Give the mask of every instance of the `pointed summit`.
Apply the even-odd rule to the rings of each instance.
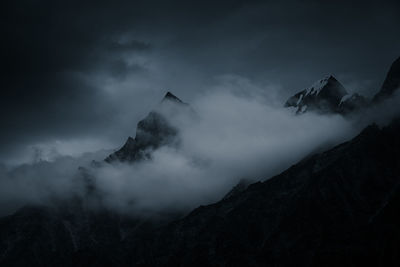
[[[286,101],[285,107],[295,108],[297,114],[306,112],[308,110],[313,110],[322,113],[326,113],[337,112],[338,106],[343,96],[347,95],[347,91],[343,86],[336,78],[330,75],[322,79],[317,81],[308,88],[295,94]]]
[[[330,75],[322,79],[317,81],[307,89],[307,95],[310,94],[314,94],[318,95],[323,89],[327,89],[330,91],[337,91],[333,93],[342,94],[347,94],[346,90],[344,88],[338,81],[334,76]]]
[[[174,145],[177,139],[178,129],[170,123],[169,119],[173,118],[180,114],[190,114],[193,112],[188,104],[184,102],[170,92],[167,92],[162,100],[145,118],[138,122],[136,129],[136,133],[135,138],[129,137],[124,145],[120,149],[108,156],[105,160],[106,162],[111,163],[115,161],[128,162],[133,162],[150,158],[151,151],[165,145]]]
[[[165,95],[162,101],[168,100],[173,101],[180,103],[183,103],[183,101],[181,100],[176,96],[170,92],[168,91]]]
[[[376,103],[388,97],[392,96],[395,91],[400,88],[400,56],[398,59],[393,62],[382,86],[380,90],[374,97],[372,101]]]
[[[152,110],[145,118],[138,122],[136,129],[136,134],[135,138],[129,137],[125,143],[120,149],[108,156],[105,160],[106,162],[111,163],[115,161],[126,162],[133,162],[150,158],[150,152],[164,145],[171,144],[174,142],[174,138],[177,136],[178,130],[168,122],[167,118],[162,114]]]

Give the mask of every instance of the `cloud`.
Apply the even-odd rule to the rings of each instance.
[[[131,164],[126,163],[104,164],[100,167],[92,168],[88,167],[91,178],[103,205],[124,213],[146,215],[175,212],[185,212],[199,205],[208,204],[219,199],[241,179],[262,180],[280,172],[306,155],[330,144],[334,144],[347,139],[355,132],[351,123],[340,116],[322,116],[310,113],[299,116],[292,114],[289,110],[271,105],[262,95],[244,95],[238,92],[243,84],[232,78],[224,80],[220,86],[198,98],[192,105],[197,114],[196,118],[182,114],[170,118],[170,123],[179,129],[179,146],[165,146],[152,152],[152,160]],[[2,191],[3,203],[45,203],[55,195],[59,198],[81,195],[85,192],[85,182],[77,171],[78,166],[90,166],[88,158],[97,154],[90,154],[80,158],[61,156],[55,158],[52,162],[40,161],[35,164],[22,166],[3,173],[0,180]]]
[[[172,119],[171,123],[180,130],[180,145],[176,147],[164,147],[152,152],[152,160],[132,165],[126,164],[106,165],[95,170],[97,186],[108,192],[106,203],[112,207],[125,211],[154,213],[165,210],[178,212],[216,201],[241,179],[246,178],[254,181],[266,179],[280,172],[305,156],[313,152],[348,139],[356,132],[351,122],[338,115],[323,116],[310,113],[299,116],[292,114],[289,110],[268,105],[262,98],[252,96],[242,97],[224,88],[205,94],[192,104],[199,118],[186,120],[183,115]]]
[[[79,157],[63,156],[59,156],[52,161],[40,160],[34,163],[11,167],[4,165],[0,165],[0,214],[5,215],[13,212],[18,208],[25,205],[49,205],[53,204],[57,201],[69,199],[75,196],[82,196],[84,192],[84,185],[79,173],[77,171],[79,166],[83,165],[88,165],[91,160],[103,158],[106,151],[101,151],[97,153],[87,153]]]
[[[90,162],[94,160],[101,162],[108,155],[109,151],[99,151],[95,153],[74,154],[77,150],[93,149],[102,145],[102,140],[88,140],[48,143],[36,146],[36,159],[35,163],[12,167],[0,166],[0,201],[2,214],[9,212],[24,204],[47,204],[75,197],[92,200],[91,205],[96,204],[125,214],[145,216],[184,213],[198,206],[214,202],[222,198],[239,180],[243,178],[254,181],[267,179],[279,173],[308,155],[319,152],[350,139],[368,124],[376,122],[384,126],[400,113],[399,106],[400,94],[349,117],[338,115],[321,115],[310,112],[296,116],[292,111],[277,104],[274,94],[264,94],[263,90],[246,78],[231,75],[221,77],[211,90],[199,95],[191,104],[196,116],[191,113],[177,113],[173,106],[166,105],[160,112],[165,112],[170,123],[179,130],[179,142],[151,151],[151,159],[133,164],[126,163],[102,164],[93,168]],[[85,166],[85,172],[78,171],[79,166]],[[88,187],[95,188],[95,192],[88,193]],[[271,85],[270,92],[278,90]],[[247,88],[253,88],[250,93]]]
[[[106,195],[108,205],[128,211],[133,202],[137,210],[155,211],[168,207],[183,209],[216,200],[241,177],[267,178],[311,152],[348,138],[364,125],[395,106],[379,107],[349,121],[338,116],[324,117],[311,114],[296,117],[280,107],[286,98],[329,73],[333,73],[351,91],[373,92],[378,88],[392,60],[397,57],[398,1],[389,1],[386,6],[370,1],[357,5],[343,1],[322,4],[316,1],[294,2],[232,1],[191,3],[156,1],[79,2],[71,1],[60,5],[47,1],[39,2],[26,1],[11,5],[2,19],[6,41],[0,44],[3,61],[1,106],[0,161],[22,162],[33,157],[26,147],[36,147],[36,158],[53,161],[24,165],[27,173],[3,168],[2,176],[4,203],[10,198],[10,203],[35,201],[48,198],[41,185],[59,190],[57,180],[68,189],[78,166],[88,164],[77,155],[87,150],[94,151],[119,145],[126,136],[134,134],[136,122],[144,116],[166,90],[171,90],[194,106],[199,115],[199,121],[193,124],[184,118],[171,122],[181,129],[181,146],[179,150],[166,147],[153,152],[154,160],[135,166],[107,167],[98,171],[98,181]],[[27,177],[43,177],[33,180],[38,183],[31,187],[24,186]],[[72,167],[66,174],[57,171],[58,164]],[[106,186],[112,181],[122,186]],[[157,184],[165,186],[160,192]]]
[[[55,139],[78,139],[89,136],[99,139],[109,139],[116,143],[126,133],[133,128],[135,123],[160,96],[166,90],[172,90],[189,101],[210,88],[216,77],[238,75],[260,84],[280,84],[279,96],[281,101],[329,73],[333,73],[351,92],[355,84],[358,90],[366,93],[376,91],[380,84],[391,61],[398,56],[398,1],[389,1],[384,5],[371,1],[363,1],[359,6],[344,0],[321,4],[317,1],[282,1],[276,2],[254,1],[206,1],[186,3],[182,1],[123,1],[103,1],[89,2],[75,1],[56,5],[51,1],[23,1],[8,4],[2,17],[5,41],[0,44],[2,56],[2,93],[0,109],[2,128],[0,135],[0,157],[2,161],[13,153],[18,154],[22,147]],[[262,91],[269,92],[269,86],[263,86]]]

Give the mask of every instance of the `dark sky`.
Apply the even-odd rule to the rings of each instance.
[[[264,90],[266,96],[283,101],[293,93],[306,87],[327,74],[334,74],[350,92],[359,92],[370,97],[379,88],[390,65],[400,54],[400,1],[188,1],[33,1],[11,1],[2,8],[1,23],[2,32],[1,53],[1,104],[0,161],[12,161],[27,156],[28,150],[38,145],[54,146],[62,153],[115,147],[122,143],[127,135],[133,135],[136,123],[170,90],[188,102],[226,80],[248,85],[248,90]]]

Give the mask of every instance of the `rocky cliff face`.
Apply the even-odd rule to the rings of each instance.
[[[303,113],[307,111],[315,111],[321,113],[325,113],[338,112],[340,103],[342,99],[347,93],[346,89],[332,76],[329,76],[316,82],[311,86],[307,89],[304,90],[297,93],[286,101],[285,107],[289,107],[294,108],[296,113]]]
[[[329,76],[316,82],[310,87],[299,92],[289,98],[286,102],[284,106],[293,109],[297,115],[309,111],[320,113],[336,113],[346,115],[356,111],[359,111],[370,106],[378,103],[392,96],[400,87],[400,57],[397,60],[393,62],[381,88],[371,101],[363,96],[356,93],[352,94],[348,94],[345,88],[333,76]]]
[[[157,149],[159,147],[173,142],[177,134],[177,129],[170,125],[165,117],[160,113],[153,111],[149,113],[147,117],[138,123],[135,138],[129,137],[123,146],[119,150],[108,156],[105,160],[106,162],[110,163],[114,161],[126,162],[125,161],[131,162],[143,159],[149,158],[151,150]]]
[[[362,110],[364,108],[368,107],[369,103],[369,99],[368,101],[364,96],[357,94],[359,93],[355,93],[353,94],[349,94],[344,96],[341,100],[338,106],[338,113],[345,115],[346,115],[353,112]]]
[[[169,116],[173,116],[178,112],[187,112],[188,105],[168,91],[167,93],[157,108],[150,112],[147,117],[140,121],[137,125],[135,138],[129,137],[123,146],[117,151],[108,156],[105,161],[109,163],[116,161],[125,162],[132,162],[148,158],[150,157],[150,152],[164,145],[172,144],[177,141],[178,130],[168,122]]]
[[[378,102],[385,99],[386,98],[392,96],[396,90],[400,88],[400,57],[395,61],[393,62],[381,88],[379,92],[374,96],[373,101],[374,102]]]
[[[355,111],[359,110],[368,106],[369,102],[365,97],[358,94],[349,94],[340,82],[332,76],[329,76],[316,82],[311,86],[309,88],[299,92],[294,95],[287,100],[284,106],[293,109],[297,115],[310,111],[324,114],[331,113],[336,113],[345,115]]]

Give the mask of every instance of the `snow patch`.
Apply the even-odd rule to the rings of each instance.
[[[301,94],[296,104],[297,107],[302,100],[304,95],[302,94]]]
[[[307,89],[306,90],[306,96],[309,95],[314,95],[314,94],[318,95],[323,88],[327,85],[329,80],[331,76],[328,76],[324,78],[320,80],[319,80],[312,85]]]

